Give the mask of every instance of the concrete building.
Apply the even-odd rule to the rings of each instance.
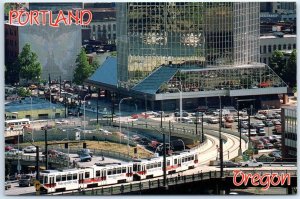
[[[296,161],[297,155],[297,106],[287,106],[282,108],[281,117],[282,115],[282,157],[288,161]]]
[[[26,43],[30,44],[31,50],[37,54],[38,60],[42,66],[42,73],[41,78],[46,80],[50,72],[53,79],[57,79],[61,76],[62,80],[73,80],[73,72],[75,68],[75,64],[76,58],[80,51],[81,45],[81,26],[72,25],[68,26],[61,24],[58,28],[54,28],[47,25],[45,26],[21,26],[17,24],[12,24],[5,23],[5,63],[13,63]]]
[[[116,62],[108,59],[109,63],[117,63],[116,67],[109,67],[108,63],[103,65],[108,68],[116,68],[116,79],[110,80],[103,76],[91,77],[86,83],[97,82],[96,85],[124,95],[130,95],[140,99],[142,103],[155,109],[160,109],[162,102],[165,108],[171,110],[179,109],[180,99],[183,99],[183,108],[189,109],[202,104],[216,106],[221,95],[223,103],[236,104],[236,98],[257,98],[258,107],[261,101],[277,98],[279,103],[278,94],[286,93],[286,85],[267,65],[260,63],[259,38],[259,27],[260,23],[259,14],[260,8],[258,3],[238,3],[234,2],[210,3],[197,2],[137,3],[116,3],[117,15],[117,50],[118,54]]]
[[[46,100],[32,97],[32,100],[29,98],[22,99],[13,101],[9,103],[5,104],[5,115],[6,119],[17,119],[28,118],[36,120],[37,119],[51,119],[60,118],[65,116],[65,107],[60,104],[53,104]]]
[[[88,3],[84,4],[84,6],[86,10],[87,9],[91,11],[93,15],[93,19],[89,26],[83,26],[83,29],[89,29],[90,31],[90,38],[88,39],[94,40],[101,41],[106,44],[115,44],[116,40],[116,11],[113,3]]]
[[[270,60],[274,51],[277,50],[282,51],[285,53],[291,52],[294,49],[296,49],[296,35],[284,34],[280,36],[277,36],[273,34],[268,34],[270,35],[266,35],[260,36],[260,62],[264,63],[268,65],[270,64]]]

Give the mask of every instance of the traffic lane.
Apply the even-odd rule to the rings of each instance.
[[[7,195],[13,196],[16,195],[23,195],[35,192],[35,188],[34,186],[26,187],[20,187],[18,183],[19,182],[14,182],[16,183],[11,183],[11,188],[7,190],[5,190],[4,194]]]

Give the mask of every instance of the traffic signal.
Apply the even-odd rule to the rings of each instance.
[[[86,145],[87,147],[86,143],[83,143],[83,148],[87,148]]]
[[[65,145],[65,149],[69,148],[68,147],[68,143],[63,144]]]

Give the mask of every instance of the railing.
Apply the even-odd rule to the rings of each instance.
[[[151,189],[164,188],[163,179],[161,178],[155,178],[157,179],[146,180],[135,182],[106,186],[96,188],[92,188],[86,189],[79,191],[77,190],[65,192],[49,194],[50,195],[109,195],[117,195],[125,193],[138,192],[145,190]],[[221,178],[220,171],[212,171],[204,172],[200,172],[189,175],[185,175],[181,176],[177,174],[173,174],[168,176],[166,180],[166,185],[169,186],[193,182],[205,180]],[[258,173],[262,174],[271,173],[285,174],[289,173],[292,178],[297,176],[297,170],[258,170],[252,169],[254,170],[240,170],[252,174]],[[222,173],[224,177],[233,177],[234,175],[233,171],[226,170]]]

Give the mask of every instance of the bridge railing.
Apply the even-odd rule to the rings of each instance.
[[[133,192],[140,192],[144,190],[152,189],[157,188],[163,188],[164,186],[162,178],[155,178],[157,179],[152,179],[140,181],[131,182],[131,183],[113,185],[100,187],[78,191],[78,190],[71,191],[66,194],[77,195],[116,195]],[[213,179],[221,178],[220,171],[215,170],[215,171],[200,172],[189,175],[184,175],[174,174],[168,175],[166,181],[166,185],[169,186],[199,181]],[[259,173],[262,175],[268,173],[272,173],[283,174],[290,173],[291,177],[293,176],[297,176],[297,170],[260,170],[254,169],[252,170],[241,170],[247,173],[253,173],[251,174]],[[234,174],[232,170],[226,170],[222,173],[224,177],[233,177]],[[49,195],[56,195],[65,194],[67,193],[57,193]]]

